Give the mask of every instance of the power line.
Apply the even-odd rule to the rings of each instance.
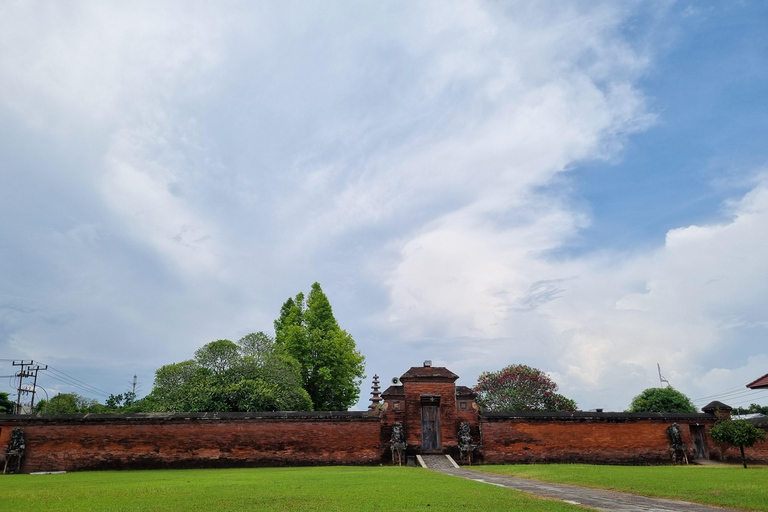
[[[58,374],[54,373],[50,373],[48,377],[62,383],[70,386],[87,393],[107,397],[109,396],[109,394],[85,383],[81,384],[80,381],[60,372]]]
[[[755,402],[754,401],[753,399],[747,399],[749,400],[744,400],[736,402],[734,402],[728,405],[734,405],[738,406],[739,405],[749,403],[750,405]]]
[[[743,385],[738,385],[728,389],[722,392],[694,399],[694,401],[702,401],[706,400],[725,396],[743,392],[747,391],[746,384],[741,384]]]
[[[108,397],[110,393],[69,375],[49,365],[50,369],[61,377],[69,379],[80,384],[76,385],[76,386],[90,391],[97,394],[101,394]]]
[[[49,370],[48,377],[59,382],[73,387],[86,393],[107,398],[110,394],[103,390],[65,373],[62,371],[50,365],[46,365],[39,362],[29,361],[29,364],[36,364],[40,366],[44,366]],[[0,376],[0,378],[9,378],[9,386],[17,391],[18,387],[12,380],[21,376],[17,373],[9,376]],[[0,361],[9,361],[15,364],[16,360],[8,359],[0,359]],[[20,395],[27,391],[23,390],[19,394]],[[32,375],[24,375],[24,377],[29,377]],[[19,367],[19,364],[14,365]],[[21,370],[24,371],[24,366]]]
[[[63,376],[71,379],[85,386],[93,389],[102,393],[106,393],[106,392],[81,380],[71,376],[67,374],[56,368],[49,365],[49,368],[54,372]]]
[[[715,395],[715,398],[726,400],[733,400],[741,398],[747,396],[753,396],[760,395],[762,391],[756,390],[744,390],[746,391],[734,392],[727,394],[719,395]],[[699,399],[693,401],[697,402],[704,402],[709,400]]]

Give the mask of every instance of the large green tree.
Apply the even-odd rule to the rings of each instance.
[[[47,401],[42,399],[35,404],[35,410],[42,414],[72,414],[95,413],[104,413],[105,407],[96,400],[88,397],[84,397],[76,393],[59,393]]]
[[[173,412],[241,411],[311,410],[312,403],[307,392],[303,389],[299,363],[291,357],[268,336],[263,333],[254,333],[244,337],[237,344],[227,340],[218,340],[207,344],[196,351],[194,359],[164,366],[156,371],[153,390],[146,399],[149,410]]]
[[[300,293],[294,298],[289,298],[281,308],[279,317],[274,323],[277,343],[291,356],[299,362],[304,389],[308,392],[316,410],[346,410],[357,401],[360,393],[361,380],[364,376],[364,356],[357,350],[355,342],[351,335],[339,326],[333,314],[331,304],[318,283],[314,283],[305,303],[304,294]]]
[[[9,398],[9,393],[5,392],[0,392],[0,414],[10,414],[14,411],[15,405]]]
[[[709,432],[711,437],[716,441],[729,444],[739,447],[743,466],[746,470],[747,466],[744,448],[752,446],[756,443],[766,441],[765,431],[759,428],[747,420],[735,420],[727,419],[718,422]]]
[[[697,409],[686,395],[669,386],[665,388],[649,388],[644,391],[633,399],[627,412],[634,413],[652,412],[685,413],[696,413]]]
[[[496,372],[484,372],[479,376],[477,386],[473,389],[477,394],[477,403],[482,410],[499,412],[506,411],[514,412],[523,411],[576,411],[576,405],[574,401],[556,393],[558,387],[556,383],[542,371],[526,365],[518,364],[508,366]]]

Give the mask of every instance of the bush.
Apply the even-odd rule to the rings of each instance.
[[[696,413],[697,409],[687,396],[671,387],[665,388],[650,388],[645,390],[639,395],[634,398],[627,412],[634,413],[650,412],[669,413]]]

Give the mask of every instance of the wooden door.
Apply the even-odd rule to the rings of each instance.
[[[422,408],[422,451],[433,451],[441,449],[439,414],[439,406],[423,405]]]
[[[694,459],[708,459],[707,441],[705,427],[704,425],[690,425],[691,437],[694,450]]]

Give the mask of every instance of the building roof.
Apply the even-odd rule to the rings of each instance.
[[[718,410],[723,411],[731,411],[733,408],[719,401],[713,401],[702,407],[702,411],[706,413],[718,411]]]
[[[768,374],[766,374],[745,386],[752,389],[768,389]]]
[[[465,397],[469,398],[470,397],[474,399],[476,397],[476,393],[470,388],[466,386],[456,386],[456,396],[459,397]]]
[[[449,379],[453,381],[457,380],[460,377],[444,367],[420,366],[422,367],[412,367],[400,377],[402,381],[417,379],[433,378],[442,379]]]
[[[396,386],[394,385],[387,388],[381,395],[385,399],[392,397],[397,397],[401,396],[404,397],[404,391],[403,386]]]

